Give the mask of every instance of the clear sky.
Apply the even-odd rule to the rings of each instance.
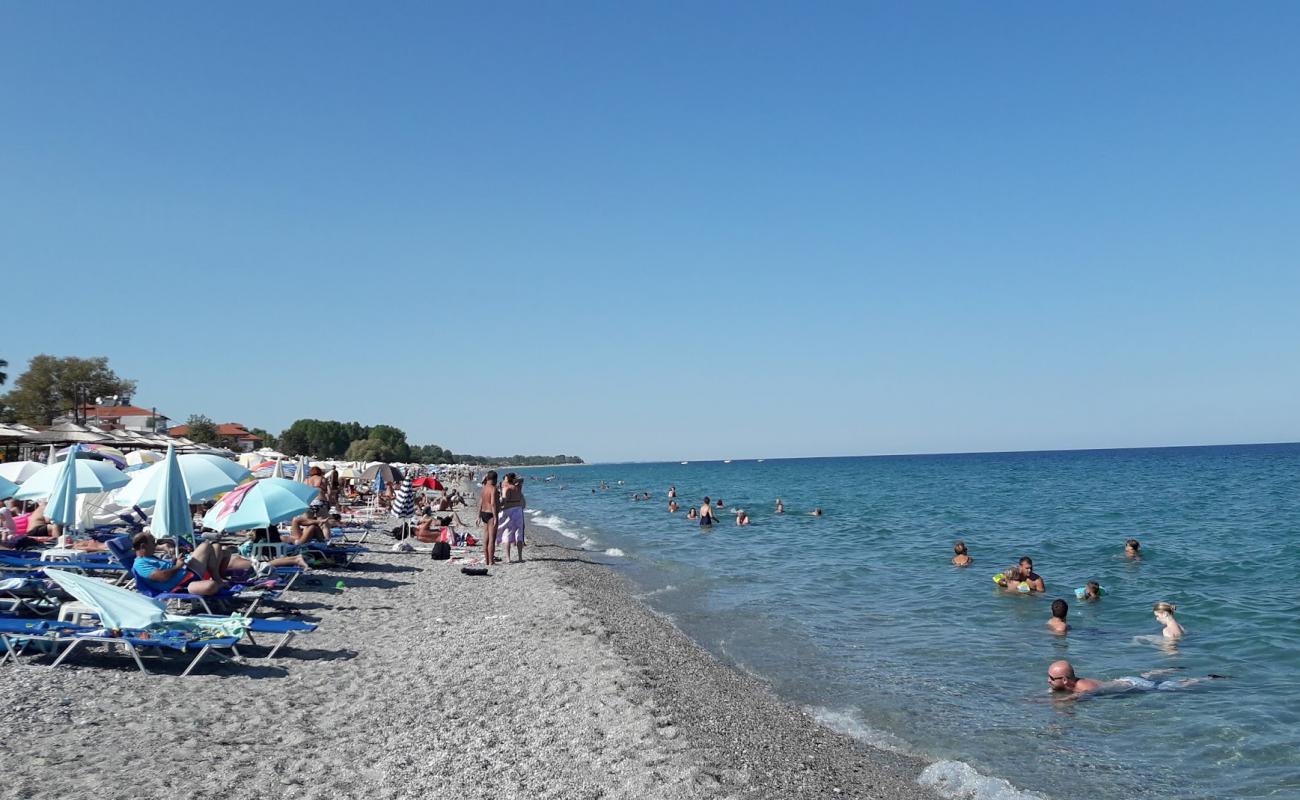
[[[564,452],[598,460],[729,458],[1300,440],[1300,3],[754,3],[5,3],[0,6],[0,352],[15,376],[33,354],[107,355],[120,374],[140,381],[136,401],[179,419],[196,412],[277,431],[299,416],[398,424],[413,440],[481,454]]]

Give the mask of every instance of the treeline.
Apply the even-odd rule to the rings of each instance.
[[[249,428],[249,432],[262,438],[264,444],[292,456],[305,455],[317,458],[367,461],[435,463],[504,464],[517,466],[583,463],[582,459],[567,455],[490,457],[454,453],[436,445],[411,445],[402,429],[389,425],[364,426],[356,422],[341,422],[333,420],[299,419],[276,436],[261,428]],[[127,402],[136,391],[136,382],[119,376],[109,367],[107,357],[84,358],[42,355],[34,356],[8,392],[0,395],[0,422],[21,422],[33,425],[48,425],[60,414],[69,413],[80,404],[94,403],[98,397],[115,397]],[[189,416],[187,437],[197,442],[236,447],[238,442],[219,436],[217,423],[202,414]],[[0,387],[8,384],[8,362],[0,358]]]

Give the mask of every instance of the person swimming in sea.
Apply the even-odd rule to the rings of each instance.
[[[966,544],[963,540],[959,540],[953,545],[953,550],[955,554],[951,561],[954,566],[961,567],[965,567],[969,566],[973,563],[973,559],[968,553]]]
[[[781,499],[777,497],[775,505],[775,514],[783,514],[785,509],[784,510],[784,505]]]
[[[686,515],[686,519],[690,520],[694,520],[698,518],[698,512],[695,507],[691,507]]]
[[[1160,675],[1166,674],[1171,670],[1158,670],[1143,673],[1139,676],[1128,676],[1105,681],[1077,676],[1071,663],[1060,659],[1048,667],[1048,681],[1050,690],[1055,694],[1069,695],[1073,700],[1091,695],[1116,694],[1138,691],[1167,691],[1187,688],[1211,680],[1225,679],[1229,676],[1211,673],[1203,677],[1170,679],[1159,681],[1153,679]]]
[[[823,516],[823,511],[820,507],[816,507],[813,511],[809,513],[809,516],[819,517]]]
[[[668,506],[668,513],[675,513],[680,509],[675,499],[670,499]]]
[[[1099,583],[1095,581],[1090,581],[1085,584],[1083,594],[1080,596],[1082,600],[1089,602],[1099,601],[1102,597],[1103,591]]]
[[[1157,621],[1164,626],[1162,633],[1165,640],[1178,640],[1185,634],[1185,628],[1175,619],[1176,605],[1161,600],[1153,605],[1153,613]]]
[[[1068,613],[1068,603],[1064,600],[1059,598],[1054,600],[1051,605],[1051,617],[1046,624],[1052,632],[1059,635],[1064,635],[1070,630],[1070,626],[1066,620]]]
[[[1126,541],[1125,548],[1125,556],[1130,559],[1135,560],[1142,558],[1141,547],[1140,543],[1136,538],[1131,538]]]
[[[736,524],[739,526],[747,526],[751,524],[747,512],[742,509],[742,510],[737,513],[736,518]]]
[[[1022,575],[1021,581],[1029,586],[1030,591],[1037,592],[1045,592],[1045,583],[1041,576],[1034,572],[1032,558],[1023,555],[1019,561],[1019,569]]]
[[[706,496],[699,510],[699,525],[702,527],[711,527],[716,520],[713,513],[713,507],[710,501],[710,498]]]

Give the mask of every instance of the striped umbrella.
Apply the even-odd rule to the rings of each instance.
[[[414,515],[415,507],[415,493],[410,479],[404,479],[395,492],[391,509],[392,515],[401,518],[408,518]]]
[[[60,460],[67,457],[70,452],[75,451],[81,453],[83,457],[98,458],[112,463],[119,469],[125,468],[128,462],[124,453],[119,449],[107,445],[88,443],[78,443],[56,452],[56,459]]]

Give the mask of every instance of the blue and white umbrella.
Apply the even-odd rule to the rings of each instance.
[[[252,474],[247,469],[228,459],[206,454],[184,454],[175,457],[188,500],[194,504],[235,488]],[[131,474],[131,483],[118,491],[114,499],[120,505],[127,507],[135,506],[146,507],[153,504],[165,477],[169,472],[165,456],[164,460]],[[175,453],[169,445],[169,453]]]
[[[0,476],[0,500],[9,498],[19,491],[19,485]]]
[[[75,471],[75,485],[77,494],[91,494],[108,492],[126,485],[130,480],[129,476],[118,470],[108,462],[81,458],[74,458],[46,466],[22,483],[20,491],[15,494],[16,498],[24,500],[39,500],[50,496],[64,473],[70,469]]]
[[[242,485],[222,497],[203,519],[204,526],[217,531],[237,531],[268,527],[288,520],[306,511],[318,494],[318,490],[314,487],[282,478],[268,478]]]

